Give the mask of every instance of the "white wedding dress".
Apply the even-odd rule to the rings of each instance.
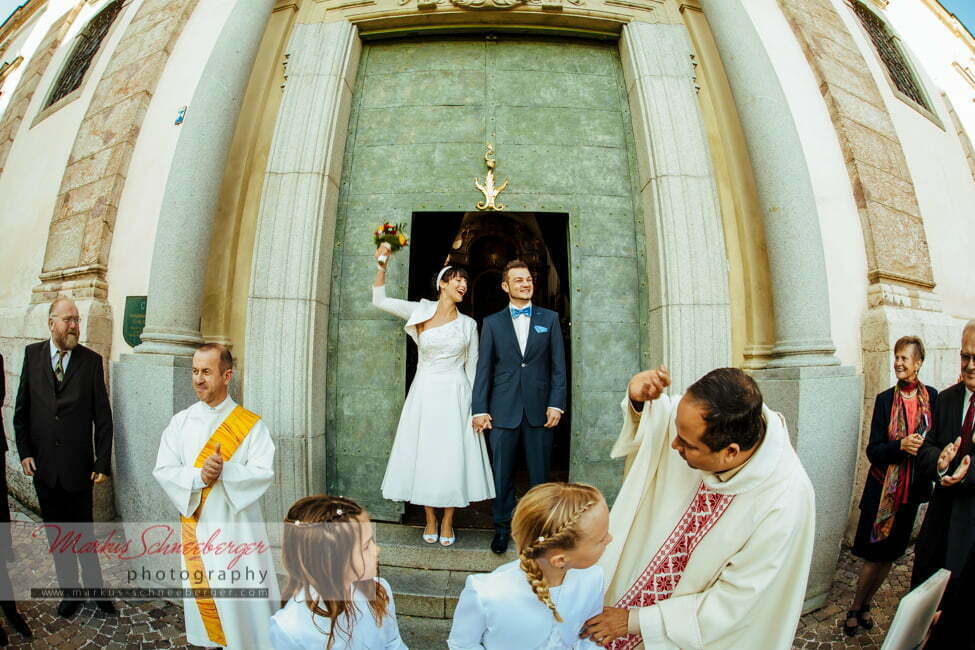
[[[385,287],[373,287],[373,305],[407,320],[405,329],[418,345],[417,371],[403,407],[382,485],[383,496],[387,499],[434,507],[466,507],[469,503],[495,497],[492,474],[483,435],[474,433],[471,420],[471,395],[477,361],[478,341],[475,321],[459,312],[455,320],[417,334],[416,325],[430,319],[435,313],[437,303],[425,300],[413,302],[389,298],[385,295]]]

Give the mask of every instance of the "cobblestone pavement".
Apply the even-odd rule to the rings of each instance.
[[[63,650],[90,649],[120,650],[124,648],[197,648],[186,643],[181,606],[164,601],[115,601],[119,616],[107,616],[88,603],[69,621],[56,615],[56,601],[43,601],[21,601],[17,605],[34,633],[33,639],[26,640],[4,623],[12,648],[52,649]],[[846,610],[852,598],[860,562],[845,549],[840,558],[836,575],[825,606],[801,618],[793,649],[837,650],[851,648],[879,648],[899,600],[907,592],[913,558],[913,549],[894,566],[888,579],[877,595],[871,612],[876,622],[875,628],[869,632],[862,630],[853,638],[846,637],[841,629]],[[37,521],[37,517],[10,498],[12,520]],[[25,567],[14,562],[10,567],[12,575],[22,571],[34,571],[34,567]],[[113,568],[103,563],[103,572],[110,576]]]
[[[862,561],[852,556],[848,548],[843,549],[829,594],[824,607],[801,618],[793,646],[794,649],[838,650],[850,648],[880,648],[900,599],[908,592],[914,553],[912,545],[906,555],[895,563],[887,579],[876,595],[870,611],[876,626],[868,632],[861,628],[853,638],[845,636],[841,628],[845,620],[845,615],[851,603]]]

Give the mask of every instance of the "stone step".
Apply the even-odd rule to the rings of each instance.
[[[397,621],[403,641],[409,648],[417,650],[440,650],[447,647],[446,641],[449,635],[451,620],[427,618],[403,615],[397,612]]]
[[[381,548],[380,563],[384,566],[470,572],[490,572],[500,565],[518,559],[512,543],[507,553],[501,556],[494,554],[489,547],[494,532],[488,530],[456,529],[457,540],[455,544],[445,548],[437,544],[426,544],[421,540],[422,527],[385,523],[376,523],[376,539]]]
[[[390,583],[394,593],[397,612],[405,615],[429,618],[451,619],[461,591],[470,572],[437,570],[387,566],[380,566],[380,575]]]

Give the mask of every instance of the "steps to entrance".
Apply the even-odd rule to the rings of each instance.
[[[496,555],[490,549],[490,543],[493,537],[493,531],[457,529],[457,540],[455,544],[445,548],[437,544],[427,544],[421,540],[422,531],[421,527],[384,523],[376,523],[376,539],[381,549],[380,562],[381,566],[393,566],[426,569],[478,572],[490,572],[500,565],[517,559],[513,543],[509,547],[509,551],[503,556]]]
[[[380,549],[380,573],[390,584],[394,592],[399,624],[404,640],[411,648],[444,648],[456,604],[467,577],[473,573],[490,572],[499,565],[518,559],[512,546],[504,556],[495,555],[489,548],[494,531],[457,529],[457,542],[451,547],[443,547],[424,543],[421,538],[422,527],[377,523],[376,536]]]
[[[451,624],[450,620],[440,619],[420,618],[398,614],[397,619],[401,637],[406,645],[412,650],[436,650],[447,648],[446,641],[449,635]]]

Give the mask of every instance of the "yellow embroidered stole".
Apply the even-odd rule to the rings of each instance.
[[[205,569],[199,550],[199,545],[196,534],[197,525],[205,503],[212,488],[212,484],[203,488],[199,505],[190,517],[181,517],[182,547],[184,560],[189,576],[190,588],[205,592],[195,591],[195,598],[198,609],[210,640],[222,646],[227,644],[215,603],[209,593],[210,588]],[[195,468],[202,468],[207,458],[215,452],[218,442],[220,446],[220,454],[225,462],[229,460],[251,430],[260,417],[238,404],[218,427],[201,450],[194,464]]]

